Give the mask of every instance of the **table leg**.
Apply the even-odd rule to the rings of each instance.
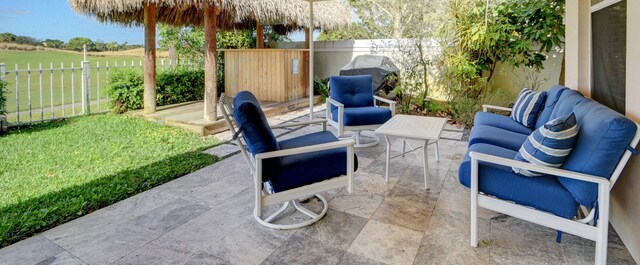
[[[385,177],[385,181],[388,182],[389,180],[389,173],[390,155],[390,144],[389,137],[385,135],[386,145],[386,162]]]
[[[436,161],[439,162],[439,151],[438,140],[436,140],[435,143],[435,147]]]
[[[428,169],[428,158],[427,151],[428,141],[429,140],[425,141],[423,148],[423,163],[424,181],[425,189],[427,189],[427,185]]]
[[[402,157],[405,157],[406,144],[406,140],[404,139],[402,139]]]

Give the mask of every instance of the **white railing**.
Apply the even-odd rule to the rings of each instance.
[[[9,127],[24,125],[51,120],[109,111],[109,99],[105,89],[108,84],[109,74],[117,69],[128,68],[143,70],[142,60],[133,61],[110,62],[94,62],[85,61],[78,63],[66,63],[44,65],[40,63],[36,64],[29,64],[20,68],[18,64],[12,67],[0,62],[0,80],[8,81],[6,114],[4,118]],[[157,68],[161,71],[174,68],[177,64],[167,59],[160,59]],[[198,67],[189,61],[183,61],[178,64],[188,69],[192,69]]]

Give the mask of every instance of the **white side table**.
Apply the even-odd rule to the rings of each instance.
[[[395,115],[384,124],[374,131],[375,133],[384,137],[386,141],[387,150],[386,151],[386,164],[385,179],[388,183],[389,174],[390,152],[390,145],[389,136],[398,137],[402,139],[402,156],[410,152],[415,151],[421,147],[414,148],[408,144],[406,140],[415,140],[424,142],[422,155],[424,176],[424,181],[425,189],[427,189],[428,163],[427,146],[431,140],[436,146],[436,161],[439,161],[438,141],[447,122],[446,118],[429,117],[408,115]],[[410,149],[407,153],[406,151],[405,145],[409,145]],[[413,153],[418,157],[418,153]]]

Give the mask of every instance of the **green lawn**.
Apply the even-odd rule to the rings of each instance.
[[[16,95],[19,95],[19,108],[22,112],[29,109],[29,90],[31,94],[31,108],[34,110],[32,120],[40,120],[40,86],[39,63],[43,69],[50,69],[52,63],[54,69],[60,69],[62,63],[65,68],[71,68],[71,63],[77,69],[73,71],[69,70],[54,70],[52,76],[50,71],[43,70],[42,81],[42,106],[45,110],[45,119],[51,116],[46,114],[52,110],[48,107],[52,105],[57,106],[65,101],[67,111],[65,115],[72,115],[71,103],[75,101],[75,109],[76,113],[80,112],[81,92],[81,70],[83,57],[81,54],[61,51],[18,51],[0,50],[0,63],[4,63],[7,71],[14,72],[17,64],[18,70],[25,70],[25,72],[19,72],[16,81],[16,76],[13,72],[6,76],[6,80],[10,83],[8,88],[9,92],[7,111],[16,112]],[[106,92],[104,88],[107,80],[106,66],[108,62],[111,71],[116,64],[120,67],[124,65],[130,67],[132,63],[138,67],[142,58],[130,56],[88,56],[91,67],[91,99],[96,101],[99,97],[106,100]],[[30,89],[26,70],[29,63],[31,70],[31,80]],[[28,120],[28,115],[23,115],[19,120],[24,121]],[[100,109],[105,110],[107,104],[101,104]],[[61,110],[57,110],[56,116],[61,116]],[[95,67],[100,64],[100,71]],[[64,100],[62,95],[64,89]],[[51,96],[53,91],[53,99]]]
[[[68,119],[63,121],[47,123],[19,131],[13,131],[0,137],[0,228],[0,248],[138,193],[216,162],[217,158],[200,152],[219,143],[213,138],[204,138],[181,129],[164,126],[134,117],[107,114]]]

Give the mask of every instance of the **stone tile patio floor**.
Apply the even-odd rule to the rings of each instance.
[[[234,154],[233,146],[224,146],[209,153],[221,152],[230,157],[215,164],[0,250],[0,264],[530,264],[593,264],[594,242],[566,234],[561,244],[555,243],[555,231],[487,210],[480,210],[479,235],[481,242],[478,248],[469,247],[469,191],[457,182],[458,167],[463,158],[467,143],[453,140],[440,140],[440,161],[436,162],[433,156],[433,145],[429,145],[429,190],[423,189],[421,161],[411,154],[392,160],[389,183],[384,182],[384,144],[356,150],[359,162],[353,194],[342,189],[324,193],[331,208],[322,220],[311,226],[295,230],[272,230],[261,226],[252,219],[253,199],[253,181],[242,155]],[[636,264],[614,230],[610,229],[609,264]],[[294,131],[278,131],[282,139],[319,130],[316,126],[300,128]],[[400,142],[395,138],[391,155],[399,154]],[[310,209],[319,209],[320,202],[313,200],[305,203]],[[294,214],[280,221],[295,220],[302,216]]]

